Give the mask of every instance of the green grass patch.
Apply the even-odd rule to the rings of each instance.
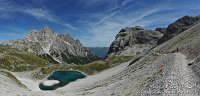
[[[47,61],[46,61],[42,59],[37,56],[35,56],[31,54],[25,53],[26,54],[22,53],[12,53],[8,55],[10,55],[15,56],[21,59],[25,62],[29,64],[33,65],[37,67],[43,67],[48,65]]]
[[[6,69],[10,71],[17,72],[28,71],[39,68],[40,67],[44,67],[48,65],[48,62],[46,60],[42,59],[37,56],[33,55],[33,54],[21,51],[20,51],[17,49],[10,47],[11,46],[0,45],[0,67]]]
[[[52,65],[45,67],[41,68],[39,72],[33,73],[33,77],[35,78],[42,79],[48,75],[49,74],[56,70],[62,71],[63,70],[76,70],[86,73],[88,75],[93,75],[107,69],[115,66],[120,64],[124,62],[130,61],[131,60],[135,58],[131,56],[118,56],[114,57],[110,57],[104,60],[102,60],[94,61],[94,62],[82,65],[70,64],[62,64]]]

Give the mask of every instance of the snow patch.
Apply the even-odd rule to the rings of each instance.
[[[61,82],[57,80],[47,80],[42,83],[46,86],[52,86]]]
[[[44,53],[49,54],[50,54],[49,51],[52,44],[53,43],[48,44],[46,41],[47,44],[42,44],[40,41],[39,43],[42,48],[44,52]]]
[[[60,63],[63,63],[61,61],[52,56],[54,60]]]
[[[45,47],[47,48],[43,47],[42,48],[44,52],[45,53],[49,54],[49,49],[51,48]]]
[[[71,46],[72,45],[68,42],[64,41],[67,45]]]

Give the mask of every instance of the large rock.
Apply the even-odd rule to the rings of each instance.
[[[28,36],[23,39],[18,40],[14,41],[9,41],[4,44],[7,44],[17,48],[21,50],[24,50],[35,54],[40,56],[41,57],[49,60],[51,64],[52,63],[74,63],[78,64],[91,62],[92,61],[96,59],[96,56],[95,56],[90,52],[88,48],[83,47],[79,40],[74,40],[68,33],[67,35],[59,34],[55,32],[51,29],[46,26],[39,31],[37,30],[32,30],[28,35]]]
[[[160,33],[165,34],[166,32],[166,28],[156,28],[155,31],[159,31]]]
[[[115,39],[112,43],[110,47],[108,52],[108,56],[132,56],[137,55],[143,52],[148,50],[153,47],[157,45],[157,43],[158,39],[163,35],[160,32],[151,30],[147,30],[139,26],[135,26],[137,27],[127,27],[123,29],[121,29],[119,33],[117,35]]]
[[[163,43],[172,38],[180,33],[181,33],[185,30],[189,28],[195,24],[196,24],[197,21],[200,20],[200,16],[193,17],[191,16],[185,16],[177,20],[173,23],[169,24],[167,28],[156,28],[157,31],[159,31],[164,34],[163,37],[158,40],[158,45]]]

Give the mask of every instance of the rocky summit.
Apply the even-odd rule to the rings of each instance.
[[[134,26],[136,27],[128,27],[121,29],[119,33],[116,35],[115,39],[112,43],[109,49],[107,57],[108,56],[128,56],[137,55],[148,50],[157,45],[157,43],[158,39],[162,37],[162,35],[161,33],[157,31],[149,30],[143,28],[139,26]]]
[[[194,25],[200,20],[200,16],[192,17],[194,16],[185,16],[177,20],[173,23],[169,24],[167,28],[156,28],[156,31],[158,31],[164,34],[163,37],[158,40],[158,45],[163,43],[177,35],[181,33],[187,29]]]
[[[4,44],[10,45],[21,50],[30,52],[35,54],[43,58],[48,60],[51,63],[70,63],[81,64],[90,62],[96,59],[97,59],[89,50],[89,49],[83,46],[82,45],[79,40],[74,40],[68,33],[67,35],[59,34],[55,32],[51,29],[49,27],[45,26],[40,31],[36,30],[32,30],[25,38],[14,41],[12,41],[4,42]]]

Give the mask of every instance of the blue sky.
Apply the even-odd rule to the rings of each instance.
[[[79,39],[84,46],[109,46],[114,39],[119,30],[127,26],[133,26],[138,25],[146,28],[153,29],[157,27],[166,27],[168,24],[185,15],[195,16],[200,14],[200,0],[0,0],[0,42],[7,40],[13,40],[17,39],[22,38],[28,34],[31,29],[38,29],[38,30],[44,26],[48,26],[58,33],[69,34],[76,39]]]

